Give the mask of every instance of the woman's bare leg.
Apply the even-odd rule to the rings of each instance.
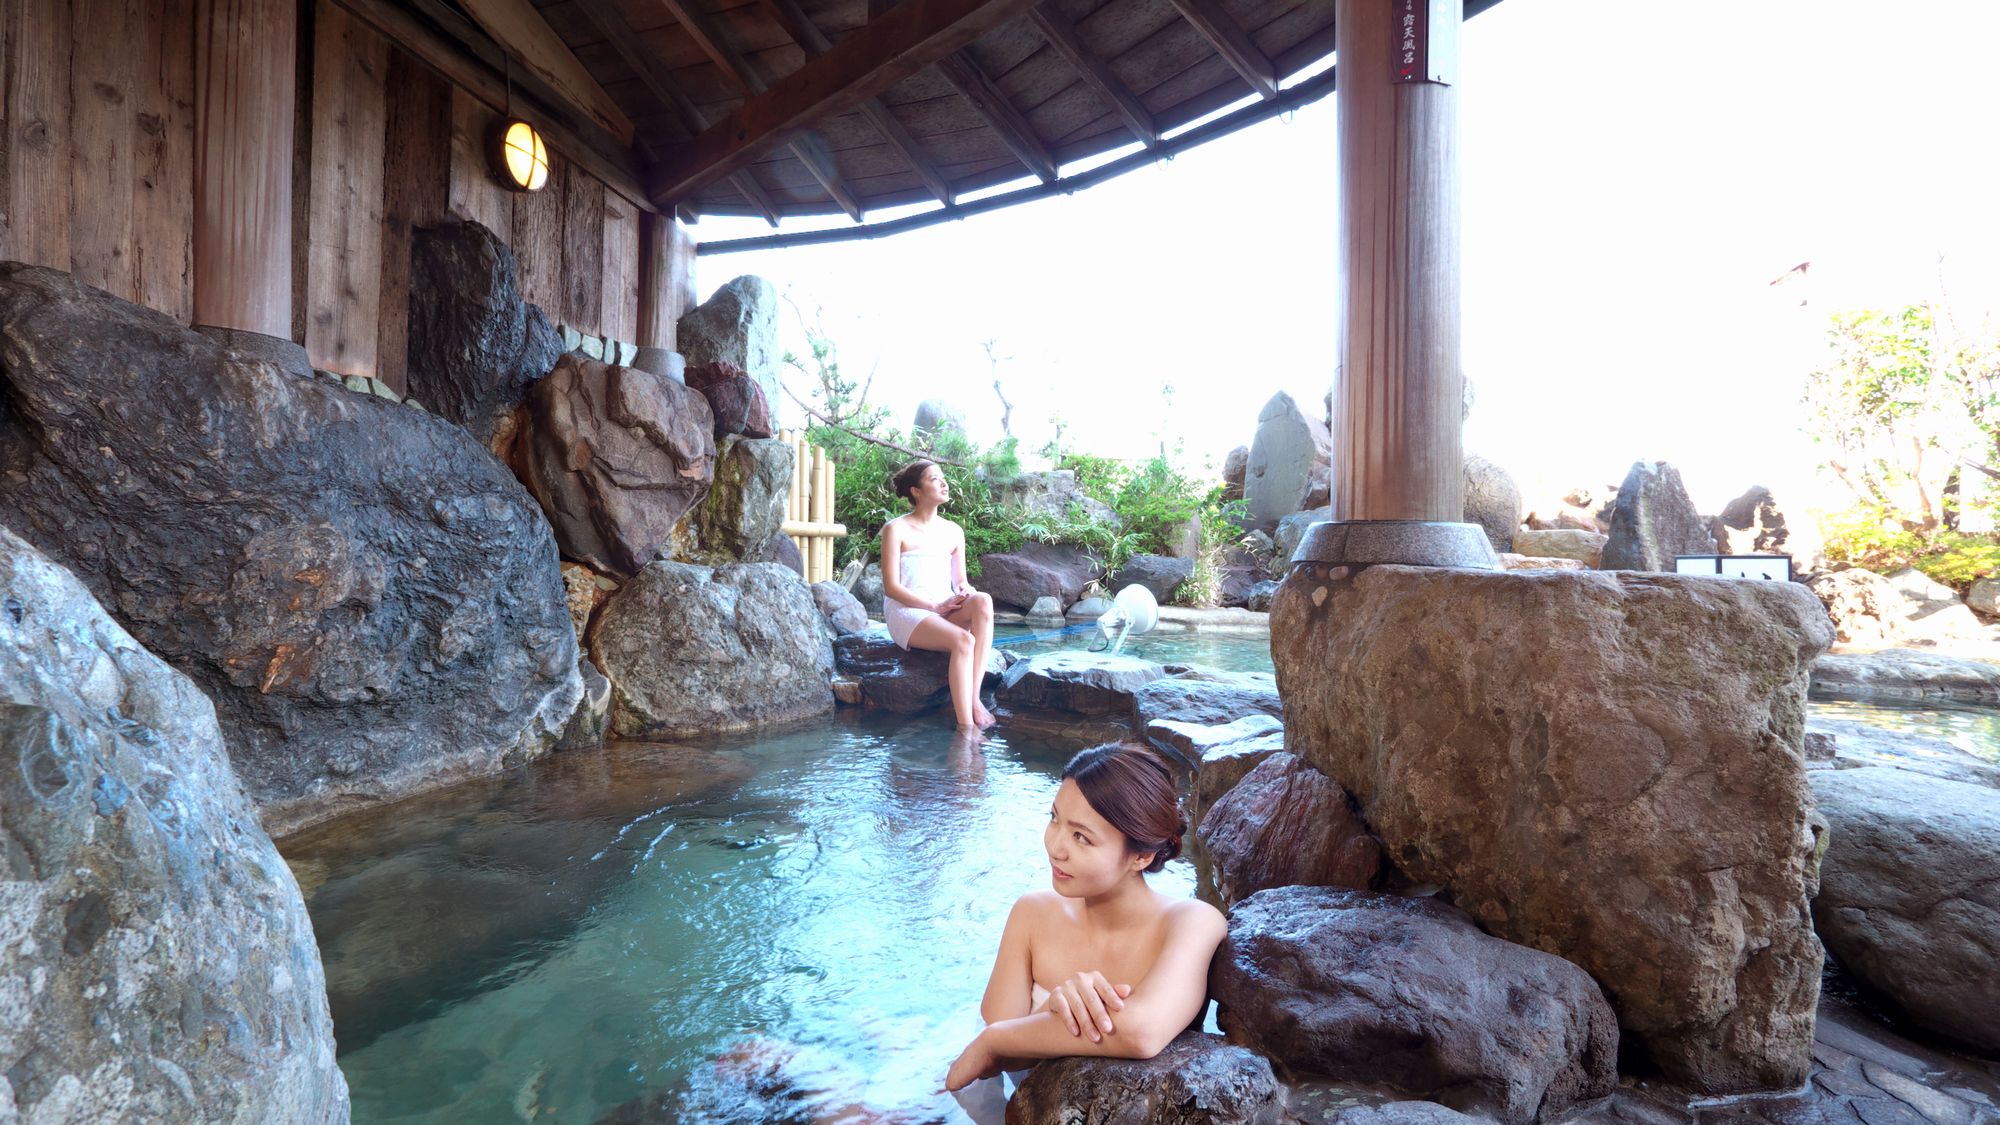
[[[947,653],[949,657],[948,678],[955,718],[960,727],[977,729],[979,725],[975,709],[977,705],[978,673],[971,662],[977,643],[970,632],[940,617],[931,616],[918,623],[910,635],[910,647]]]
[[[975,648],[972,660],[972,693],[974,717],[978,725],[983,728],[992,726],[997,721],[980,698],[980,690],[992,645],[993,629],[993,601],[989,594],[977,591],[955,612],[946,619],[973,635]]]

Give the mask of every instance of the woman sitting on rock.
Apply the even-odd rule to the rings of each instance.
[[[1052,890],[1028,893],[1017,901],[1008,917],[981,1008],[987,1025],[951,1066],[945,1083],[951,1091],[1038,1059],[1077,1055],[1149,1059],[1203,1015],[1210,962],[1227,929],[1222,913],[1200,900],[1174,898],[1152,890],[1144,879],[1179,853],[1185,826],[1171,775],[1160,759],[1139,746],[1106,745],[1080,752],[1065,766],[1042,841],[1051,866]]]
[[[891,480],[892,489],[911,504],[912,512],[890,520],[883,526],[881,553],[885,622],[897,645],[949,654],[948,680],[955,717],[960,729],[985,729],[996,721],[980,700],[980,689],[992,641],[993,605],[990,595],[973,590],[966,578],[964,531],[937,511],[949,498],[949,487],[939,467],[930,460],[917,460],[900,469]]]

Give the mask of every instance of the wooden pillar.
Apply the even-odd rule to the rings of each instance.
[[[297,17],[296,0],[200,0],[196,11],[194,215],[193,226],[193,321],[241,345],[257,347],[257,341],[240,339],[241,333],[255,333],[279,345],[292,343],[292,193]]]
[[[1462,521],[1462,374],[1460,364],[1460,201],[1454,66],[1461,18],[1458,0],[1336,0],[1338,171],[1340,219],[1339,365],[1333,396],[1334,453],[1331,500],[1334,520]],[[1422,33],[1415,81],[1406,78],[1406,14],[1417,20]]]
[[[635,366],[667,375],[667,354],[677,351],[677,320],[694,307],[693,279],[694,243],[685,226],[669,214],[640,212],[639,287],[637,344],[640,350]]]

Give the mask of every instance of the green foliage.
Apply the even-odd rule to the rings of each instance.
[[[1012,438],[982,451],[954,431],[947,431],[930,444],[906,437],[892,427],[878,426],[870,436],[967,463],[960,465],[939,463],[952,496],[943,513],[963,528],[966,533],[968,576],[979,578],[978,559],[985,554],[1011,550],[1024,540],[1018,522],[994,501],[992,483],[1004,481],[1020,471]],[[887,521],[910,511],[908,501],[892,492],[890,478],[914,458],[834,427],[819,424],[808,431],[808,440],[823,447],[835,464],[835,519],[848,527],[848,535],[837,542],[836,563],[840,566],[857,557],[874,558],[879,548],[881,528]]]
[[[1963,593],[1977,580],[2000,574],[2000,538],[1992,535],[1961,535],[1957,533],[1947,533],[1934,540],[1926,554],[1915,560],[1915,567],[1936,581],[1953,587]]]

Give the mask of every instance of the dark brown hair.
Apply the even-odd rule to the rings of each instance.
[[[1153,753],[1140,745],[1111,743],[1085,750],[1075,755],[1063,769],[1062,779],[1075,781],[1089,805],[1126,838],[1132,853],[1152,853],[1154,858],[1144,870],[1150,874],[1160,871],[1166,862],[1180,855],[1186,825],[1173,780],[1166,765]]]
[[[912,500],[911,492],[921,484],[925,471],[934,466],[936,462],[926,459],[918,459],[909,463],[897,471],[890,479],[891,489],[899,496],[908,501]]]

